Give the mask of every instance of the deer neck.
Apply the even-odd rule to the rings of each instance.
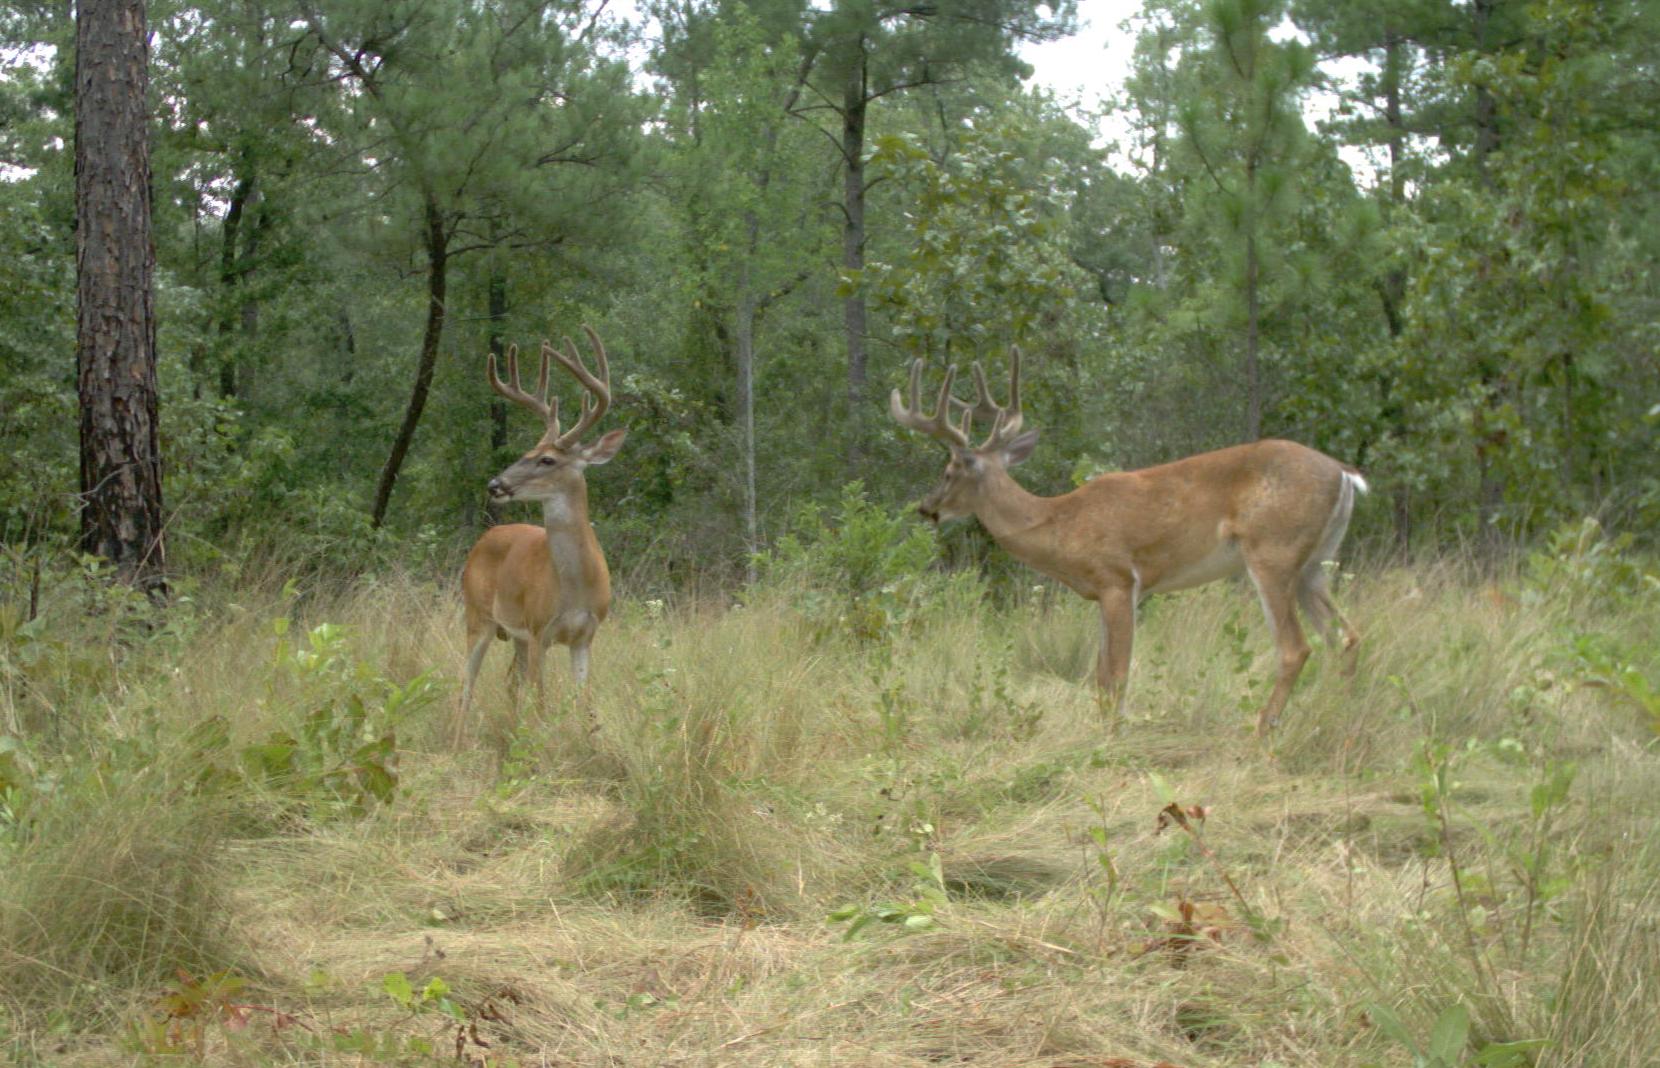
[[[992,538],[1007,551],[1022,562],[1056,577],[1062,577],[1057,570],[1059,546],[1057,537],[1054,498],[1041,497],[1025,489],[1003,469],[987,472],[975,514]]]
[[[568,604],[583,598],[590,584],[590,560],[598,548],[589,517],[585,483],[579,483],[570,493],[543,500],[543,517],[552,566],[557,579],[560,600]]]

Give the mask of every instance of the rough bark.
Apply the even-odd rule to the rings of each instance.
[[[864,269],[866,236],[865,211],[866,186],[864,153],[865,127],[869,101],[866,80],[866,54],[861,40],[844,89],[842,144],[845,168],[844,187],[843,270],[849,277],[858,278]],[[867,309],[862,287],[855,285],[843,300],[844,327],[848,354],[847,394],[855,428],[863,409],[868,378],[866,342],[868,332]]]
[[[754,338],[756,314],[756,302],[752,289],[750,261],[746,258],[739,268],[738,292],[734,326],[739,418],[742,441],[744,495],[743,510],[746,544],[746,579],[752,584],[757,578],[755,555],[759,548],[756,443],[754,400]],[[750,245],[755,245],[758,227],[752,212],[748,221]]]
[[[449,235],[446,221],[436,202],[429,196],[425,204],[426,248],[428,259],[428,310],[414,386],[404,416],[377,484],[371,512],[371,525],[377,529],[383,524],[392,492],[423,413],[429,392],[446,317],[447,266]]]
[[[1494,416],[1502,404],[1508,384],[1496,356],[1490,361],[1485,361],[1481,377],[1485,407],[1475,412],[1476,454],[1479,486],[1477,503],[1484,545],[1495,557],[1502,548],[1504,537],[1500,522],[1503,505],[1507,496],[1508,480],[1499,461],[1506,444],[1505,435]],[[1475,163],[1478,179],[1483,187],[1490,189],[1493,184],[1487,161],[1500,145],[1497,103],[1490,89],[1482,84],[1477,86],[1475,97]],[[1474,0],[1472,6],[1477,50],[1485,53],[1488,47],[1488,32],[1496,7],[1495,0]]]
[[[1392,220],[1394,211],[1403,205],[1405,192],[1404,158],[1405,136],[1401,91],[1404,60],[1404,41],[1391,32],[1385,37],[1383,81],[1390,167],[1389,196],[1384,209]],[[1378,281],[1378,291],[1391,343],[1398,343],[1404,332],[1404,305],[1406,293],[1406,272],[1401,267],[1391,267]],[[1404,554],[1410,547],[1413,520],[1410,487],[1404,483],[1394,488],[1392,504],[1392,516],[1396,545]],[[1399,406],[1386,406],[1386,412],[1399,412]]]
[[[499,366],[503,361],[505,352],[504,329],[508,311],[507,302],[507,282],[502,266],[492,262],[487,285],[487,312],[489,324],[488,350],[496,357]],[[508,442],[508,415],[507,402],[492,391],[489,406],[491,428],[490,439],[490,455],[493,461],[506,449]],[[485,513],[490,525],[499,524],[502,518],[502,506],[491,500],[486,500]]]
[[[75,140],[77,280],[77,370],[80,411],[81,546],[112,562],[120,579],[156,595],[165,594],[161,459],[158,440],[150,178],[147,101],[147,20],[144,0],[80,0],[76,15]]]
[[[1246,239],[1246,272],[1245,276],[1247,312],[1246,351],[1247,422],[1245,441],[1255,441],[1260,438],[1263,402],[1259,368],[1260,331],[1259,262],[1253,220]]]
[[[232,339],[235,329],[235,316],[231,310],[235,302],[234,294],[239,283],[238,244],[246,207],[253,192],[254,181],[251,175],[244,174],[238,178],[232,193],[221,228],[220,284],[226,311],[220,316],[219,331],[222,348],[219,367],[220,396],[233,397],[237,395],[237,368]]]

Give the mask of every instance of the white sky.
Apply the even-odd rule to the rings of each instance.
[[[1078,0],[1078,33],[1063,40],[1021,48],[1022,57],[1034,67],[1034,82],[1051,90],[1064,102],[1078,101],[1091,108],[1121,88],[1133,56],[1134,34],[1121,24],[1142,10],[1141,0]]]
[[[1102,147],[1120,141],[1114,159],[1122,161],[1129,126],[1104,105],[1120,92],[1131,67],[1135,42],[1134,32],[1123,24],[1141,11],[1141,0],[1078,0],[1078,32],[1061,40],[1019,48],[1021,57],[1034,68],[1032,83],[1053,92],[1058,103],[1073,109],[1075,119],[1100,131],[1097,143]]]
[[[1078,0],[1078,31],[1073,36],[1044,44],[1022,46],[1020,56],[1034,68],[1033,83],[1050,90],[1061,104],[1082,109],[1078,120],[1093,124],[1100,132],[1099,144],[1124,141],[1128,126],[1103,105],[1121,91],[1134,57],[1135,29],[1124,24],[1141,13],[1143,0]],[[1336,96],[1330,92],[1318,91],[1309,95],[1304,106],[1305,119],[1311,126],[1330,115],[1336,106]],[[1340,155],[1362,183],[1376,180],[1375,166],[1360,149],[1345,146]],[[1364,60],[1350,60],[1334,64],[1322,64],[1322,71],[1338,80],[1352,79],[1366,64]],[[1278,39],[1300,35],[1287,20],[1270,35]],[[1115,162],[1123,160],[1125,146],[1121,143],[1112,155]]]

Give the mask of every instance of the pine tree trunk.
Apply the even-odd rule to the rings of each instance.
[[[1404,60],[1402,39],[1392,33],[1386,36],[1383,81],[1389,154],[1389,196],[1386,206],[1386,219],[1392,222],[1396,211],[1403,206],[1405,189],[1404,159],[1405,137],[1401,91]],[[1406,292],[1406,273],[1401,267],[1391,267],[1380,280],[1378,289],[1391,343],[1398,344],[1404,332],[1403,308]],[[1392,506],[1394,535],[1397,547],[1404,554],[1410,549],[1412,518],[1410,486],[1403,484],[1394,488]],[[1404,430],[1398,420],[1394,420],[1397,430]]]
[[[158,440],[150,178],[147,100],[147,21],[144,0],[83,0],[76,6],[75,151],[77,238],[77,365],[80,418],[81,543],[85,550],[112,561],[120,578],[155,595],[165,594],[161,461]]]
[[[1495,428],[1498,421],[1496,416],[1509,383],[1496,353],[1491,362],[1486,362],[1480,375],[1484,407],[1475,412],[1476,455],[1479,477],[1478,499],[1477,503],[1484,546],[1495,557],[1502,550],[1504,538],[1500,525],[1503,504],[1507,496],[1508,481],[1498,460],[1507,443],[1503,431]],[[1493,182],[1488,167],[1489,158],[1500,146],[1497,101],[1486,84],[1477,84],[1475,98],[1475,161],[1478,179],[1484,188],[1491,189]],[[1474,0],[1472,7],[1477,50],[1485,55],[1488,48],[1489,25],[1496,8],[1496,0]]]
[[[246,207],[253,191],[254,179],[244,172],[238,179],[228,204],[221,232],[220,282],[225,309],[220,316],[219,332],[222,349],[219,367],[220,395],[233,398],[237,393],[237,368],[234,350],[235,315],[232,310],[239,281],[238,254],[239,237]]]
[[[497,259],[493,259],[489,268],[487,287],[487,315],[489,322],[488,350],[501,365],[505,353],[505,323],[507,316],[507,282],[504,271]],[[489,402],[490,430],[490,459],[493,464],[508,445],[508,417],[507,402],[493,391]],[[492,500],[486,500],[485,513],[490,526],[501,522],[503,506]]]
[[[845,164],[844,191],[843,270],[850,278],[859,278],[865,265],[865,166],[863,158],[866,120],[868,108],[865,53],[861,41],[858,54],[844,91],[842,150]],[[867,311],[862,285],[855,285],[843,301],[844,325],[848,355],[847,386],[851,425],[857,431],[866,393],[867,373],[866,337],[868,332]]]
[[[426,202],[426,248],[429,264],[428,276],[429,304],[415,381],[406,412],[377,484],[371,514],[371,525],[378,529],[384,522],[392,492],[422,415],[430,388],[446,316],[447,261],[449,237],[445,220],[436,202],[429,195]]]
[[[1247,231],[1245,280],[1247,312],[1246,357],[1247,417],[1245,441],[1257,441],[1261,436],[1262,396],[1259,368],[1260,326],[1259,264],[1253,220],[1247,224],[1253,228]]]
[[[752,265],[759,241],[759,222],[755,212],[746,212],[747,255],[740,265],[737,286],[734,329],[739,419],[742,440],[744,497],[743,512],[746,543],[746,580],[752,584],[758,579],[755,560],[759,549],[756,438],[754,402],[754,338],[757,313],[757,300],[753,292]]]

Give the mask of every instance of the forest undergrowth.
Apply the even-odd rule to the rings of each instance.
[[[1654,570],[1591,526],[1567,532],[1496,580],[1451,562],[1364,568],[1340,582],[1339,599],[1365,636],[1355,677],[1318,648],[1270,745],[1250,733],[1274,661],[1260,613],[1244,585],[1222,584],[1143,605],[1127,707],[1105,710],[1087,683],[1099,631],[1090,604],[1044,586],[990,598],[977,576],[909,573],[901,550],[858,583],[835,583],[824,553],[788,546],[752,594],[733,604],[621,598],[595,644],[592,692],[571,694],[564,656],[550,656],[548,706],[509,705],[505,645],[492,651],[465,745],[450,742],[463,638],[450,576],[393,577],[303,591],[271,583],[196,592],[159,619],[83,576],[53,577],[29,620],[22,598],[0,606],[0,1060],[21,1065],[222,1064],[1233,1066],[1237,1065],[1649,1065],[1660,1041],[1660,606]]]

